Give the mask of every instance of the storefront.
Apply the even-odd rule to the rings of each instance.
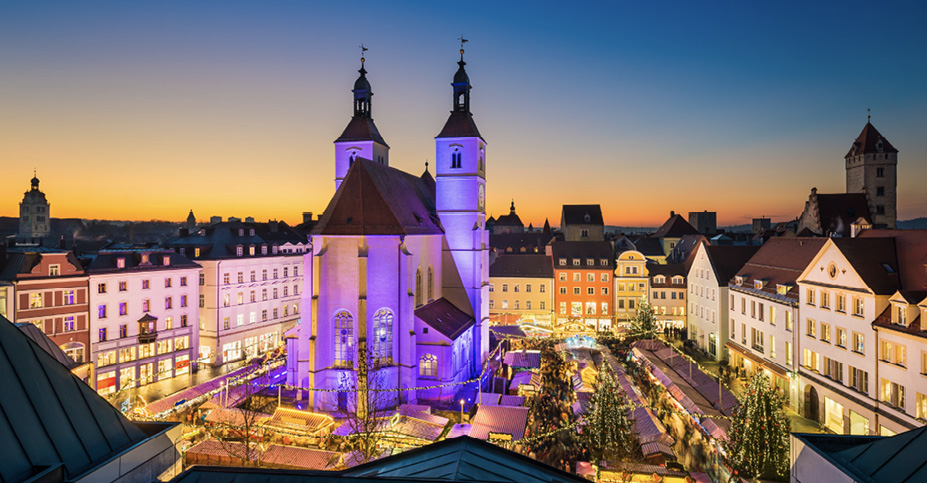
[[[844,407],[839,403],[825,396],[824,399],[825,406],[824,423],[827,428],[837,434],[844,434],[844,422],[843,413]]]
[[[102,395],[106,395],[114,393],[116,389],[116,371],[109,371],[104,373],[98,374],[97,381],[97,392]]]
[[[175,361],[175,376],[178,376],[189,373],[190,369],[189,357],[187,354],[182,356],[178,356]]]

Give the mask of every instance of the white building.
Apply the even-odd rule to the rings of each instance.
[[[202,272],[198,281],[199,291],[198,298],[200,329],[198,356],[201,362],[218,365],[228,362],[251,358],[275,348],[282,343],[284,332],[296,325],[300,316],[300,297],[303,285],[302,255],[309,248],[306,239],[283,222],[256,223],[229,221],[209,225],[192,234],[182,232],[180,237],[170,240],[168,246],[201,265]]]
[[[90,301],[90,361],[94,363],[96,378],[90,383],[103,395],[123,389],[190,374],[197,357],[199,316],[197,301],[200,266],[181,255],[164,249],[113,247],[101,250],[87,266]]]
[[[827,240],[820,238],[782,238],[769,239],[734,277],[730,284],[729,317],[729,339],[726,345],[730,358],[731,367],[740,368],[749,375],[764,371],[781,393],[788,396],[790,405],[795,410],[800,410],[801,393],[798,372],[798,333],[795,322],[799,320],[799,291],[796,281]]]
[[[926,296],[924,260],[927,255],[927,232],[871,230],[854,239],[839,238],[829,239],[798,280],[800,291],[801,373],[806,417],[821,421],[831,430],[839,434],[874,435],[891,435],[922,425],[915,418],[924,416],[927,382],[922,374],[927,371],[927,344],[919,328],[921,304]]]
[[[725,346],[729,336],[729,303],[728,284],[732,278],[758,249],[758,246],[711,246],[701,242],[692,255],[692,261],[687,278],[689,310],[687,316],[688,337],[696,343],[699,348],[705,351],[714,359],[719,361],[726,358]]]

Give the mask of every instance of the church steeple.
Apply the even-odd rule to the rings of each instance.
[[[353,86],[353,114],[351,120],[342,133],[335,141],[336,151],[335,181],[337,189],[356,159],[368,159],[388,166],[388,155],[389,147],[379,132],[372,118],[372,89],[366,74],[364,53],[369,49],[361,45],[362,53],[359,75]]]
[[[471,85],[468,75],[465,70],[466,63],[463,58],[464,50],[462,47],[460,50],[460,59],[458,63],[459,68],[454,76],[452,84],[453,87],[454,111],[468,113],[470,112],[470,93]]]
[[[373,93],[369,82],[366,77],[367,70],[364,68],[365,58],[361,56],[361,68],[357,71],[361,74],[356,81],[352,90],[354,94],[354,117],[372,117],[371,106]]]

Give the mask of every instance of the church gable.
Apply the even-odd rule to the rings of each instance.
[[[443,234],[443,229],[436,213],[433,192],[422,178],[364,159],[356,159],[343,183],[336,192],[318,224],[313,230],[313,234],[324,235],[412,235]]]
[[[416,318],[428,325],[431,329],[435,330],[453,342],[475,324],[473,316],[468,314],[446,299],[442,297],[426,305],[419,308],[415,311]]]

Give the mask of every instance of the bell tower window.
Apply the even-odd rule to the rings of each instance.
[[[454,149],[456,150],[451,154],[451,168],[457,169],[462,167],[462,153],[460,153],[458,149]]]

